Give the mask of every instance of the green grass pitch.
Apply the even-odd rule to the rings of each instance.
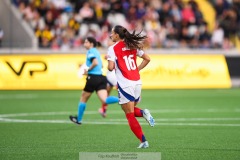
[[[83,125],[78,126],[70,122],[68,118],[70,114],[77,115],[77,107],[81,91],[76,90],[58,91],[0,91],[0,160],[79,160],[79,152],[161,152],[161,160],[240,160],[240,89],[204,89],[200,90],[143,90],[141,102],[137,107],[146,108],[150,110],[156,121],[155,127],[150,127],[143,118],[137,118],[141,124],[146,137],[151,147],[147,149],[137,149],[139,142],[130,130],[121,107],[117,104],[109,105],[107,118],[102,118],[98,113],[98,109],[101,104],[94,93],[88,102],[84,117]],[[111,95],[117,95],[116,89]]]

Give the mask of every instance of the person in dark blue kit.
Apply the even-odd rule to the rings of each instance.
[[[119,100],[119,98],[114,96],[108,96],[107,89],[107,81],[106,76],[102,75],[102,62],[100,54],[96,47],[97,47],[97,41],[92,37],[87,37],[84,42],[84,46],[87,50],[86,61],[86,66],[87,66],[84,72],[85,75],[87,75],[86,82],[85,86],[82,92],[80,100],[78,107],[78,114],[79,115],[75,116],[70,115],[70,120],[74,123],[78,124],[82,124],[82,120],[86,106],[86,104],[91,95],[95,90],[97,94],[97,95],[101,102],[102,103],[108,104],[117,103]]]

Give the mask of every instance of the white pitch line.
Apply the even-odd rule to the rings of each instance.
[[[151,113],[183,113],[181,112],[187,113],[185,112],[192,113],[197,113],[201,112],[205,113],[212,112],[221,112],[219,113],[226,112],[232,112],[237,113],[235,112],[240,112],[240,109],[226,110],[209,109],[205,110],[189,110],[171,109],[161,109],[159,110],[151,110]],[[72,112],[68,112],[64,111],[65,112],[44,112],[26,113],[22,113],[4,114],[0,114],[0,117],[17,117],[30,116],[34,116],[51,115],[63,115],[72,114]],[[108,114],[124,114],[123,111],[119,110],[121,111],[108,111]],[[98,112],[96,111],[85,111],[85,113],[83,114],[89,115],[94,114],[98,114]]]
[[[169,119],[165,118],[165,119],[163,118],[161,119],[157,119],[155,120],[164,121],[236,121],[240,120],[240,118],[173,118]]]
[[[70,115],[74,113],[71,112],[36,112],[32,113],[21,113],[5,114],[0,114],[0,117],[19,117],[32,116],[36,116],[51,115]],[[95,114],[100,114],[96,111],[85,111],[84,114],[90,115]],[[123,114],[123,111],[110,111],[107,113],[112,114]],[[75,112],[74,114],[76,114]]]
[[[214,126],[231,127],[240,127],[240,124],[217,124],[211,123],[213,124],[203,123],[157,123],[154,125],[159,126]],[[0,118],[1,121],[3,122],[7,122],[24,123],[43,123],[62,124],[67,124],[72,123],[72,122],[65,120],[30,120],[12,119]],[[83,124],[91,124],[108,125],[127,125],[127,123],[119,122],[109,122],[105,121],[101,122],[96,122],[84,121]],[[146,123],[141,123],[141,125],[149,125]]]
[[[12,99],[10,100],[15,99],[37,99],[39,96],[36,94],[18,94],[10,95],[0,94],[0,99],[4,99],[2,100],[7,99]]]
[[[36,112],[34,113],[28,113],[8,114],[4,114],[0,115],[0,122],[4,122],[25,123],[73,123],[68,120],[36,120],[16,119],[12,119],[11,117],[17,118],[16,117],[38,116],[42,116],[63,115],[68,115],[71,113],[69,112]],[[180,122],[199,121],[239,121],[240,119],[240,118],[159,118],[154,120],[157,122],[177,122],[182,121]],[[156,125],[173,126],[233,126],[237,127],[240,126],[240,124],[229,124],[209,123],[156,123]],[[124,119],[95,119],[93,120],[88,120],[84,121],[84,124],[102,124],[121,125],[126,125],[128,120]],[[142,126],[143,125],[148,125],[145,121],[145,119],[138,119]],[[98,114],[94,111],[88,111],[87,114]],[[117,111],[113,113],[121,113],[122,115],[122,111]]]
[[[22,113],[8,114],[0,114],[0,117],[19,117],[34,116],[42,116],[47,115],[45,116],[52,115],[64,115],[71,114],[71,112],[37,112],[33,113]]]
[[[169,126],[167,125],[172,126],[218,126],[229,127],[227,126],[234,127],[240,127],[240,124],[217,124],[211,123],[213,124],[207,123],[160,123],[157,125],[164,125]]]
[[[15,117],[13,118],[19,117],[36,116],[44,116],[61,115],[71,115],[71,112],[36,112],[32,113],[25,113],[7,114],[0,114],[0,118],[4,118]],[[240,120],[240,118],[236,117],[238,118],[159,118],[155,118],[156,121],[236,121]],[[106,119],[109,121],[126,121],[126,119]],[[98,112],[94,111],[86,111],[85,114],[98,114]],[[113,111],[110,113],[108,114],[114,114],[112,113],[118,114],[122,114],[122,111]],[[139,119],[140,121],[142,120],[140,119]]]
[[[174,121],[172,122],[177,121],[240,121],[240,118],[157,118],[159,119],[155,118],[154,117],[155,121],[160,121],[164,122],[167,121],[165,122]],[[109,121],[126,121],[126,119],[106,119]],[[137,119],[140,120],[141,122],[141,119]]]
[[[152,113],[223,113],[240,112],[240,109],[236,108],[238,109],[231,109],[233,110],[227,109],[222,109],[210,108],[208,109],[186,109],[188,110],[184,109],[169,109],[155,110],[151,110]]]

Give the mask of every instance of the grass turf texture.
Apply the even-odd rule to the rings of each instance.
[[[139,119],[146,137],[151,147],[147,149],[137,149],[139,142],[130,130],[124,114],[119,105],[116,104],[109,106],[107,118],[102,118],[97,111],[101,104],[94,93],[88,102],[84,118],[83,125],[78,126],[70,122],[68,118],[70,114],[76,115],[79,98],[82,91],[0,91],[0,160],[24,160],[29,159],[46,160],[75,160],[79,159],[79,152],[161,152],[162,160],[240,160],[240,89],[215,89],[213,90],[142,90],[142,101],[138,106],[142,108],[148,108],[156,120],[156,126],[152,128],[148,125],[144,119]],[[116,90],[111,95],[117,95]]]

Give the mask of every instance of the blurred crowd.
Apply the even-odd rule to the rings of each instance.
[[[216,12],[215,27],[212,32],[209,29],[209,24],[204,20],[204,16],[197,3],[193,0],[187,2],[180,0],[12,0],[13,5],[15,5],[21,13],[24,20],[28,22],[38,38],[39,42],[39,48],[48,48],[56,50],[65,50],[74,49],[82,47],[83,40],[88,36],[94,36],[100,42],[103,47],[107,47],[109,37],[112,27],[119,24],[132,31],[134,30],[141,31],[148,36],[148,43],[150,48],[208,48],[216,48],[227,49],[235,47],[230,39],[234,36],[240,37],[240,0],[209,0]]]

